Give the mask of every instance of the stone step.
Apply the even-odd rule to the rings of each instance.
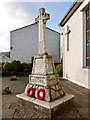
[[[19,94],[15,96],[19,99],[18,100],[20,103],[21,105],[22,103],[23,107],[26,107],[33,110],[37,112],[39,112],[46,115],[50,118],[52,118],[59,114],[60,114],[69,110],[71,107],[73,103],[73,101],[74,95],[68,94],[67,94],[63,97],[56,100],[52,102],[49,102],[40,100],[26,96],[25,93],[21,93],[23,94]]]

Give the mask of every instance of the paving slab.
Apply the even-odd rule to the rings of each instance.
[[[19,94],[23,93],[26,86],[28,82],[28,76],[23,76],[19,77],[16,78],[18,78],[17,81],[10,81],[9,77],[3,77],[2,80],[2,84],[4,88],[6,85],[10,86],[10,87],[12,91],[12,93],[8,95],[2,95],[2,114],[3,118],[47,118],[47,116],[41,114],[29,109],[25,108],[24,108],[19,104],[17,100],[16,95]],[[88,117],[90,113],[89,109],[90,110],[88,102],[89,102],[89,98],[88,98],[90,91],[90,90],[87,89],[83,87],[77,85],[67,80],[60,80],[60,83],[63,87],[65,89],[66,93],[75,95],[74,101],[74,105],[72,106],[71,110],[65,113],[62,113],[62,114],[55,117],[56,118],[88,118]]]

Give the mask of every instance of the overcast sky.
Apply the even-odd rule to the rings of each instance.
[[[9,2],[3,2],[5,0],[0,0],[0,52],[7,51],[11,50],[10,49],[10,31],[11,31],[18,28],[31,24],[35,22],[35,18],[38,16],[38,12],[39,8],[43,7],[47,10],[45,11],[50,14],[50,20],[47,21],[47,27],[51,28],[57,31],[62,32],[62,29],[59,27],[58,26],[59,23],[68,9],[72,3],[73,0],[57,0],[62,2],[52,2],[54,0],[50,0],[52,1],[50,2],[44,2],[48,0],[41,0],[38,2],[23,2],[25,1],[21,2],[16,0],[18,2],[10,2],[11,1],[9,0]],[[69,1],[70,2],[65,2],[65,1]],[[40,2],[41,1],[43,2]]]

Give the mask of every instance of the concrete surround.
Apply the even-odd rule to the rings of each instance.
[[[33,98],[26,96],[26,95],[24,92],[23,94],[17,95],[16,94],[17,98],[20,98],[18,100],[23,106],[31,109],[36,111],[37,109],[37,112],[41,112],[41,113],[46,115],[50,118],[52,118],[58,115],[59,114],[63,113],[64,112],[68,112],[66,111],[70,110],[70,108],[73,104],[73,101],[74,95],[67,94],[63,97],[59,99],[52,102],[43,101]]]

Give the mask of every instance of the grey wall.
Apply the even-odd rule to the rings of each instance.
[[[25,62],[30,63],[31,61],[31,57],[35,55],[37,55],[38,51],[37,52],[38,48],[38,26],[36,24],[32,24],[32,25],[15,30],[10,33],[10,45],[12,48],[10,52],[11,52],[10,55],[11,60],[17,59],[15,60],[21,60],[21,62]],[[50,56],[51,54],[54,58],[55,62],[58,62],[59,64],[60,60],[60,35],[59,33],[52,30],[48,28],[47,27],[47,31],[46,32],[47,34],[47,38],[48,52]]]

